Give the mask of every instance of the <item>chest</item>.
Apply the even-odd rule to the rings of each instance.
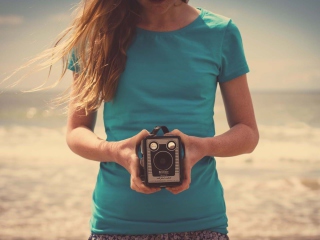
[[[191,98],[203,97],[204,94],[212,94],[216,87],[216,79],[219,73],[219,68],[220,64],[218,48],[203,39],[199,41],[181,36],[138,36],[134,41],[127,52],[127,61],[125,70],[120,79],[118,88],[119,94],[129,94],[133,89],[137,89],[142,94],[150,94],[154,97],[159,97],[170,98],[176,96],[183,98]]]

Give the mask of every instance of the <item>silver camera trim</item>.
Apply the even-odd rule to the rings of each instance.
[[[167,147],[167,143],[172,142],[176,143],[176,148],[174,149],[175,167],[175,172],[174,176],[153,176],[152,172],[152,168],[151,149],[147,149],[147,178],[149,183],[158,183],[175,182],[179,182],[181,181],[180,176],[180,163],[179,159],[180,149],[179,143],[177,138],[161,138],[157,139],[146,139],[146,146],[148,146],[149,147],[151,142],[156,142],[160,147],[160,144],[165,144]],[[172,152],[172,150],[169,151]]]

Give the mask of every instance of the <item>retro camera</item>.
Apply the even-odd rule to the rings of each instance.
[[[142,158],[140,158],[140,177],[144,184],[150,187],[164,187],[181,185],[183,178],[183,169],[182,154],[184,153],[184,149],[183,144],[179,136],[172,136],[168,135],[164,136],[157,136],[158,132],[161,128],[164,134],[170,132],[166,126],[158,126],[153,129],[150,136],[148,136],[141,141],[141,150],[140,148]]]

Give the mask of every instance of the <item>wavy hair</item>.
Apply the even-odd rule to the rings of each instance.
[[[50,75],[52,65],[56,63],[62,59],[63,65],[61,76],[54,86],[60,81],[67,71],[70,59],[76,59],[74,66],[77,70],[77,76],[74,81],[72,87],[71,95],[67,95],[61,98],[62,101],[72,101],[74,110],[84,109],[86,114],[98,109],[102,102],[112,101],[116,93],[117,88],[120,75],[124,71],[127,57],[126,52],[132,41],[135,34],[136,26],[140,18],[141,5],[136,0],[82,0],[77,7],[75,11],[76,15],[70,27],[63,32],[52,48],[46,50],[41,54],[26,64],[26,66],[45,59],[39,66],[39,70],[50,67],[49,74]],[[183,2],[187,4],[188,0],[181,0]],[[41,86],[37,90],[41,90]]]
[[[97,110],[103,101],[111,101],[115,94],[118,84],[118,80],[125,67],[127,57],[126,52],[133,38],[140,11],[138,2],[130,0],[88,0],[83,2],[84,6],[75,19],[72,28],[73,32],[67,41],[62,45],[65,50],[63,57],[64,64],[64,71],[66,71],[71,50],[78,61],[75,63],[79,68],[78,75],[73,84],[72,94],[76,101],[73,101],[75,109],[85,109],[86,113]],[[56,45],[60,42],[61,38]]]

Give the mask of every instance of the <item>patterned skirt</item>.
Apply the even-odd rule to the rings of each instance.
[[[229,237],[227,235],[207,230],[203,230],[205,231],[195,231],[191,232],[173,233],[162,234],[140,235],[103,235],[91,234],[88,240],[229,240]]]

